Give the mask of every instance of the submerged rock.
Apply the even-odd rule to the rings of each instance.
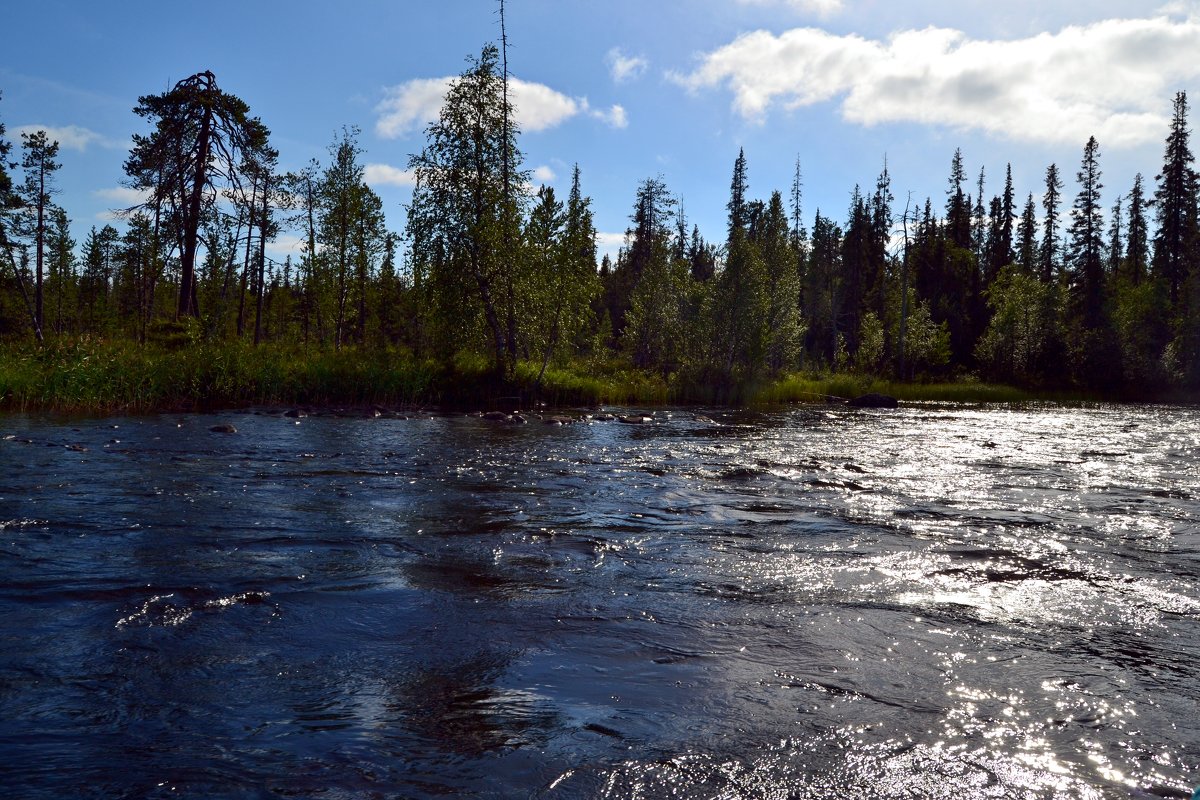
[[[214,425],[209,428],[210,432],[226,434],[233,434],[238,432],[234,425],[227,423]]]
[[[898,408],[898,402],[896,398],[878,393],[868,393],[847,401],[848,405],[853,407],[868,408]]]
[[[504,422],[511,422],[512,418],[509,414],[499,411],[493,411],[483,414],[482,418],[489,421]]]
[[[616,420],[615,415],[607,413],[599,413],[593,416],[593,420],[600,422],[607,422]]]
[[[307,412],[301,409],[290,409],[284,412],[285,417],[294,419],[305,418],[309,415]]]
[[[644,415],[626,415],[618,418],[619,422],[626,424],[651,424],[655,421],[652,417]]]
[[[550,416],[543,419],[543,424],[550,425],[568,425],[574,422],[573,418],[563,415],[553,415],[555,416]]]

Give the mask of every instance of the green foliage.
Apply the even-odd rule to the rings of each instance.
[[[882,371],[884,364],[885,348],[884,325],[874,311],[869,311],[863,316],[858,336],[859,346],[854,361],[856,371],[867,374],[878,374]]]
[[[1037,385],[1051,378],[1055,365],[1051,360],[1058,347],[1061,336],[1061,296],[1056,286],[1044,284],[1034,275],[1014,266],[1003,268],[987,291],[987,301],[992,313],[989,325],[977,344],[976,355],[983,374],[993,379],[1015,382],[1026,385]]]
[[[950,362],[951,354],[950,333],[946,322],[936,323],[933,318],[929,306],[925,301],[915,302],[910,299],[910,309],[906,327],[904,361],[908,376],[941,374]],[[898,329],[895,334],[898,339]]]
[[[1032,192],[1018,218],[1010,167],[1002,193],[985,202],[982,172],[974,195],[961,151],[955,151],[942,219],[928,198],[922,215],[904,214],[904,255],[895,252],[891,184],[886,162],[872,193],[855,189],[844,221],[815,214],[810,238],[801,221],[801,176],[797,162],[788,212],[778,191],[765,202],[750,195],[746,154],[739,150],[731,180],[727,237],[719,246],[705,241],[659,176],[639,184],[623,249],[596,270],[596,228],[576,167],[566,202],[548,185],[530,193],[500,54],[488,45],[451,86],[423,149],[408,162],[416,182],[404,236],[385,230],[382,201],[367,185],[355,128],[341,132],[327,159],[281,177],[265,129],[241,100],[218,89],[211,73],[194,74],[163,94],[141,97],[136,110],[152,126],[136,138],[126,166],[131,187],[146,191],[149,200],[123,215],[124,229],[91,229],[77,257],[66,214],[49,202],[55,150],[43,134],[26,136],[25,185],[18,191],[7,174],[11,145],[0,136],[0,343],[30,339],[41,319],[49,346],[42,354],[11,345],[3,373],[9,406],[146,407],[401,396],[452,399],[517,395],[566,402],[697,400],[733,402],[816,390],[862,392],[884,376],[910,381],[974,375],[1029,386],[1075,385],[1127,392],[1200,386],[1200,180],[1192,166],[1185,94],[1177,95],[1162,173],[1151,201],[1139,175],[1107,225],[1101,215],[1098,144],[1088,140],[1069,217],[1062,209],[1064,186],[1055,164],[1046,169],[1041,236]],[[301,256],[278,265],[267,258],[267,243],[286,226],[301,234]],[[837,376],[795,378],[801,368],[837,370]]]
[[[428,127],[426,147],[408,162],[417,179],[409,212],[409,230],[414,274],[424,290],[438,351],[447,355],[464,346],[491,352],[495,371],[511,377],[521,345],[518,315],[528,305],[526,264],[519,254],[522,197],[518,189],[529,177],[519,167],[521,160],[503,79],[498,70],[496,47],[489,44],[447,91],[439,120]]]

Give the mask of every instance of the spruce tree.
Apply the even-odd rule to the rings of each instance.
[[[1042,202],[1044,214],[1043,234],[1039,256],[1040,268],[1040,277],[1043,283],[1049,283],[1058,277],[1060,266],[1060,245],[1061,237],[1059,220],[1061,201],[1061,193],[1064,186],[1055,163],[1047,168],[1045,175],[1045,191]]]
[[[518,348],[516,318],[526,299],[520,295],[522,284],[518,254],[510,251],[519,238],[520,198],[509,186],[525,184],[529,174],[520,169],[521,155],[515,144],[518,132],[505,97],[504,79],[498,72],[498,50],[489,43],[447,91],[439,119],[427,128],[425,148],[408,162],[417,179],[409,209],[409,231],[414,272],[428,282],[434,326],[444,356],[476,343],[491,353],[495,373],[508,377],[514,375]]]
[[[1017,229],[1016,262],[1024,274],[1031,275],[1035,272],[1037,256],[1037,230],[1036,207],[1033,195],[1030,192]]]
[[[1100,203],[1101,175],[1098,162],[1099,147],[1095,137],[1090,137],[1085,147],[1080,169],[1077,174],[1079,190],[1072,208],[1072,221],[1069,231],[1069,262],[1071,270],[1071,288],[1080,321],[1085,329],[1097,329],[1102,323],[1104,257],[1103,222]]]
[[[1123,262],[1128,282],[1134,286],[1139,285],[1146,276],[1149,262],[1149,239],[1145,214],[1146,210],[1142,176],[1139,172],[1135,177],[1133,186],[1129,194],[1125,257]]]
[[[1189,146],[1190,133],[1187,127],[1187,100],[1185,92],[1180,92],[1175,96],[1170,132],[1167,138],[1163,169],[1156,179],[1158,183],[1154,203],[1158,225],[1154,241],[1153,273],[1166,284],[1171,310],[1175,310],[1179,304],[1181,289],[1188,277],[1197,249],[1197,175],[1192,166],[1194,159]]]

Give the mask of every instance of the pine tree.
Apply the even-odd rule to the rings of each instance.
[[[35,254],[34,303],[35,324],[38,330],[44,331],[44,287],[46,244],[48,221],[52,195],[58,192],[54,187],[54,174],[61,166],[56,160],[59,150],[59,142],[48,140],[45,131],[38,131],[22,134],[23,157],[21,164],[25,171],[25,180],[20,192],[29,217],[23,225],[33,242]]]
[[[156,213],[165,208],[179,242],[181,272],[177,317],[199,317],[196,272],[202,222],[219,197],[242,193],[241,171],[243,164],[268,146],[268,130],[259,119],[249,117],[249,107],[242,100],[217,88],[214,74],[208,71],[180,80],[168,93],[140,97],[134,113],[151,121],[155,127],[149,135],[136,134],[125,168],[132,187],[149,191],[150,199],[142,206]]]
[[[49,212],[50,223],[48,227],[46,239],[47,263],[47,295],[53,307],[53,319],[51,329],[58,335],[65,334],[75,318],[73,311],[76,289],[74,268],[76,243],[70,233],[70,221],[65,210],[55,205]]]

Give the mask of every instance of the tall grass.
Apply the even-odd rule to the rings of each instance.
[[[860,375],[834,374],[789,375],[769,383],[747,384],[664,376],[635,368],[619,359],[595,360],[551,367],[541,374],[541,363],[521,362],[510,382],[499,379],[487,358],[464,355],[448,366],[418,361],[408,351],[347,348],[340,350],[274,345],[256,347],[240,342],[142,346],[129,342],[87,338],[51,343],[43,348],[11,345],[0,347],[0,411],[44,409],[90,413],[227,408],[254,405],[410,405],[434,403],[467,408],[528,407],[537,401],[551,406],[688,404],[755,405],[846,400],[872,391],[906,400],[975,403],[1005,403],[1038,400],[1081,402],[1099,398],[1061,393],[1040,393],[970,380],[936,384],[896,383]]]
[[[434,370],[400,354],[384,351],[310,351],[274,346],[254,347],[243,343],[201,344],[175,350],[87,338],[75,341],[52,343],[38,351],[11,346],[0,350],[0,410],[27,410],[43,408],[79,412],[146,411],[182,408],[212,408],[264,404],[405,403],[428,397]]]
[[[863,375],[847,374],[827,375],[789,375],[764,387],[754,395],[753,402],[763,404],[802,402],[820,402],[846,400],[872,392],[891,396],[904,401],[919,402],[990,403],[1010,403],[1036,401],[1069,402],[1087,402],[1101,399],[1093,395],[1064,391],[1035,391],[1005,385],[984,383],[970,378],[952,382],[922,383],[901,383]]]

